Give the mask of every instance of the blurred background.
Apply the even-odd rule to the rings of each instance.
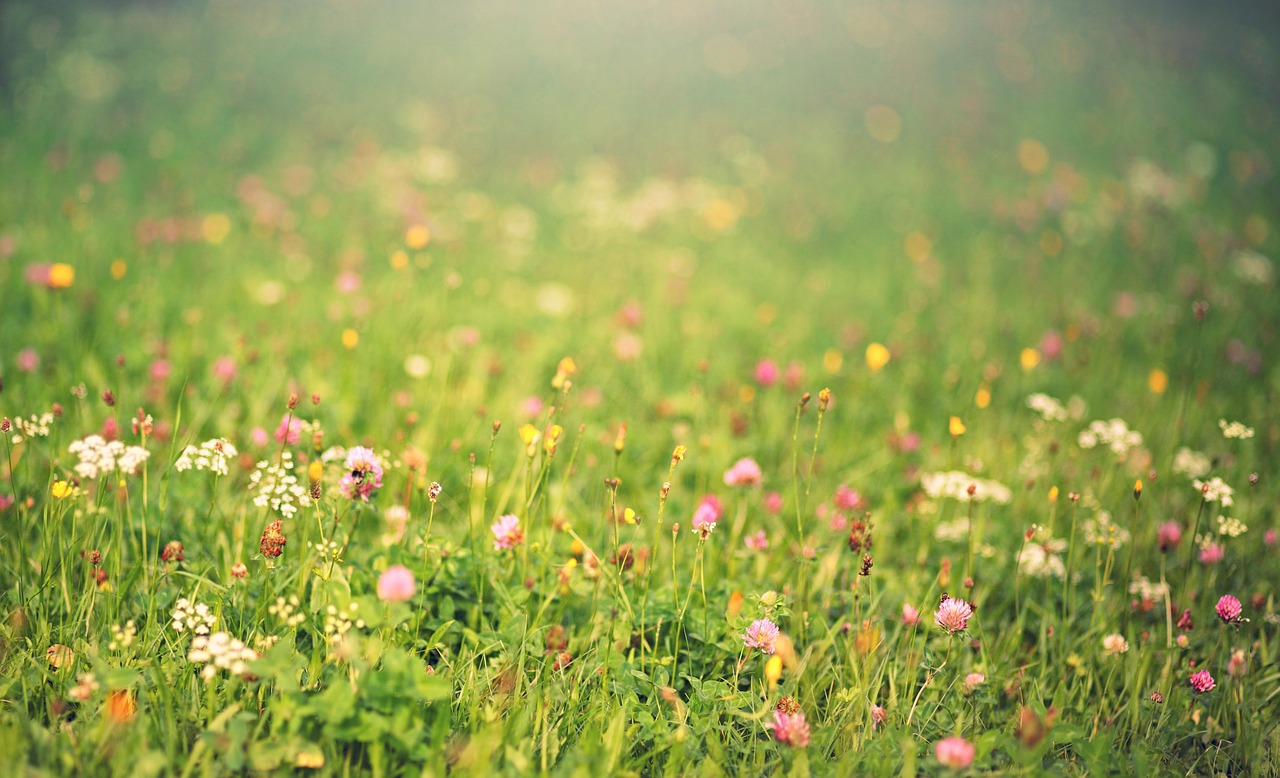
[[[39,302],[14,300],[0,319],[5,340],[38,342],[51,354],[70,328],[103,365],[130,349],[180,348],[199,367],[225,352],[271,351],[291,375],[334,384],[332,366],[356,335],[397,347],[347,356],[351,376],[397,374],[405,349],[426,353],[469,338],[521,350],[541,376],[566,352],[664,368],[678,384],[712,354],[748,366],[766,354],[788,354],[818,372],[879,339],[968,399],[986,362],[998,373],[1048,336],[1079,344],[1071,364],[1116,376],[1140,352],[1131,380],[1143,384],[1152,359],[1172,364],[1185,349],[1191,300],[1206,299],[1225,312],[1220,381],[1249,381],[1268,368],[1278,324],[1274,285],[1278,81],[1275,5],[1017,0],[639,2],[456,2],[211,0],[207,2],[7,2],[0,8],[3,94],[0,122],[0,281],[15,283],[30,262],[72,261],[80,307],[41,331]],[[628,346],[599,324],[637,299],[648,305],[646,329]],[[306,336],[270,339],[281,326]]]

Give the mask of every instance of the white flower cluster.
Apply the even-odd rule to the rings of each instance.
[[[300,601],[297,595],[291,595],[287,600],[283,597],[277,597],[275,603],[267,608],[270,614],[276,616],[282,624],[291,627],[297,627],[305,621],[306,615],[300,611]]]
[[[133,643],[136,635],[137,629],[135,622],[129,619],[124,626],[116,625],[111,625],[112,638],[108,647],[108,651],[119,651],[130,647]]]
[[[1058,400],[1046,394],[1040,393],[1034,393],[1027,397],[1026,403],[1028,407],[1035,411],[1045,421],[1065,421],[1068,417],[1067,408]]]
[[[99,435],[94,434],[70,444],[68,451],[77,455],[79,462],[73,469],[79,477],[86,480],[95,480],[118,470],[123,473],[134,474],[150,456],[150,452],[139,446],[127,446],[119,441],[107,441]]]
[[[1237,518],[1220,515],[1217,518],[1218,530],[1218,534],[1229,537],[1238,537],[1246,532],[1249,528]]]
[[[1087,542],[1105,546],[1115,549],[1119,547],[1130,540],[1130,532],[1114,523],[1110,513],[1106,511],[1099,511],[1094,519],[1084,522],[1081,526]]]
[[[363,619],[358,617],[358,604],[352,601],[345,610],[340,609],[333,605],[328,606],[325,620],[324,631],[330,644],[338,644],[353,627],[357,629],[364,629],[366,625]]]
[[[251,486],[258,491],[253,503],[259,507],[267,507],[288,519],[297,512],[299,506],[307,507],[312,504],[306,490],[292,472],[294,465],[291,453],[287,450],[282,453],[280,465],[272,465],[266,461],[260,461],[250,478]]]
[[[934,539],[944,542],[958,542],[966,539],[969,531],[969,521],[967,517],[960,517],[951,521],[938,523],[934,529]]]
[[[1019,570],[1033,577],[1052,577],[1060,579],[1065,578],[1066,570],[1061,554],[1067,547],[1067,543],[1060,539],[1050,539],[1043,542],[1028,543],[1022,550],[1018,558],[1017,566]]]
[[[1121,457],[1127,456],[1130,451],[1142,445],[1143,439],[1141,434],[1128,428],[1127,424],[1122,419],[1114,418],[1108,421],[1096,420],[1090,423],[1088,428],[1080,432],[1078,439],[1079,446],[1084,449],[1092,449],[1101,444],[1110,448],[1112,452]]]
[[[1211,459],[1206,455],[1183,446],[1176,452],[1172,467],[1175,473],[1191,478],[1199,478],[1208,474],[1211,469]]]
[[[178,471],[197,470],[208,470],[220,476],[225,476],[228,472],[228,461],[238,455],[237,449],[225,439],[218,438],[203,442],[199,447],[191,445],[185,447],[181,455],[175,463],[175,467]]]
[[[979,502],[990,501],[1001,505],[1011,503],[1012,493],[1009,488],[995,481],[977,478],[961,471],[950,471],[924,474],[921,478],[922,487],[930,498],[951,498],[963,502]]]
[[[1210,502],[1218,502],[1224,507],[1230,507],[1233,503],[1234,490],[1223,482],[1221,478],[1215,477],[1207,481],[1193,480],[1193,487],[1202,494],[1204,500]]]
[[[11,423],[14,432],[10,442],[17,444],[30,437],[47,437],[50,433],[50,429],[55,417],[52,412],[45,412],[39,416],[33,415],[25,420],[20,417],[14,418]]]
[[[1227,422],[1225,419],[1220,419],[1218,423],[1224,438],[1229,439],[1248,439],[1254,436],[1255,430],[1238,421]]]
[[[201,675],[206,681],[212,680],[217,674],[219,669],[227,670],[232,676],[243,677],[248,673],[247,663],[258,658],[258,653],[224,631],[220,631],[209,635],[201,635],[193,639],[188,655],[188,660],[194,664],[204,664]]]
[[[217,617],[204,603],[192,603],[186,598],[179,598],[171,615],[172,619],[171,628],[177,632],[191,631],[198,636],[207,636],[216,625]]]

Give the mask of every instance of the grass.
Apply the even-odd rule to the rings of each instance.
[[[219,3],[9,5],[0,10],[6,93],[0,106],[0,415],[7,419],[0,484],[0,761],[30,775],[222,775],[298,769],[322,774],[1269,775],[1277,770],[1276,547],[1277,346],[1274,46],[1265,24],[1171,5],[1087,9],[1049,3],[808,5],[730,4],[604,8],[570,2],[422,8],[410,3]],[[977,609],[954,635],[934,622],[948,596]],[[1232,504],[1194,485],[1215,478],[1234,488]],[[1241,421],[1250,436],[1227,436],[1218,421]]]

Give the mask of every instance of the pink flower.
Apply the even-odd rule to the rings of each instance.
[[[14,497],[10,495],[0,495],[0,513],[11,507],[14,503]]]
[[[958,770],[968,768],[973,762],[975,755],[975,747],[960,736],[953,736],[940,741],[935,744],[935,756],[939,763],[946,767]]]
[[[285,414],[282,418],[281,422],[274,434],[276,442],[287,442],[288,445],[295,445],[299,442],[302,422],[291,414]]]
[[[788,364],[785,374],[785,380],[787,388],[793,391],[797,389],[803,381],[805,372],[803,364],[793,361]]]
[[[1208,670],[1200,670],[1190,676],[1189,682],[1194,691],[1199,694],[1207,693],[1215,688],[1215,681]]]
[[[1269,547],[1274,547],[1280,539],[1280,532],[1273,528],[1267,530],[1264,534],[1264,543]]]
[[[692,526],[695,531],[711,531],[720,519],[723,509],[722,503],[713,495],[706,495],[697,507],[692,518]]]
[[[361,278],[358,273],[350,270],[340,273],[335,282],[335,285],[338,291],[345,294],[349,294],[358,290],[361,285]]]
[[[1233,677],[1241,677],[1247,673],[1247,664],[1244,651],[1236,649],[1231,655],[1228,665],[1228,673]]]
[[[842,510],[849,511],[854,511],[864,507],[866,503],[860,493],[844,484],[840,484],[837,488],[835,493],[834,500],[836,507]]]
[[[18,354],[16,360],[17,367],[20,372],[31,373],[37,371],[40,365],[40,358],[37,352],[31,348],[24,348]]]
[[[1044,334],[1039,344],[1038,349],[1045,359],[1051,361],[1059,358],[1063,348],[1063,339],[1060,333],[1055,330],[1050,330]]]
[[[166,381],[172,373],[171,365],[167,359],[157,359],[151,363],[149,370],[151,378],[154,382],[160,383]]]
[[[919,611],[908,603],[904,603],[902,607],[902,613],[901,622],[907,625],[914,626],[920,623]]]
[[[1202,564],[1207,565],[1215,564],[1223,560],[1225,556],[1225,550],[1220,544],[1211,542],[1203,547],[1199,553],[1199,560]]]
[[[779,369],[776,363],[768,359],[764,359],[757,363],[754,373],[755,379],[758,384],[765,388],[772,387],[779,380]]]
[[[768,619],[760,619],[755,621],[748,627],[743,635],[743,642],[746,647],[759,649],[766,654],[773,654],[775,650],[775,642],[780,632],[778,627]]]
[[[872,704],[871,709],[871,716],[873,728],[873,732],[875,730],[887,720],[887,710],[883,707],[876,704]]]
[[[495,538],[494,543],[494,550],[512,549],[524,542],[524,533],[520,525],[520,519],[512,513],[500,517],[490,528]]]
[[[370,449],[363,447],[354,447],[348,453],[344,463],[345,473],[339,485],[341,492],[346,498],[354,500],[358,498],[366,502],[382,485],[383,468],[380,458]]]
[[[260,448],[266,446],[269,441],[268,433],[261,427],[256,427],[251,431],[250,436],[251,440],[254,445]]]
[[[380,600],[387,602],[403,602],[412,599],[416,593],[416,581],[412,572],[403,566],[397,565],[388,568],[379,578],[377,586],[377,594]]]
[[[1157,532],[1157,536],[1158,546],[1161,552],[1167,552],[1178,546],[1182,535],[1182,527],[1177,521],[1167,521],[1159,525]]]
[[[1233,595],[1228,594],[1222,596],[1217,603],[1215,610],[1220,619],[1225,623],[1230,624],[1239,621],[1242,613],[1242,606],[1240,601]]]
[[[758,551],[764,551],[768,549],[769,543],[765,530],[760,530],[753,535],[748,535],[745,539],[746,546],[750,549]]]
[[[834,532],[843,532],[848,529],[849,525],[848,519],[845,514],[838,512],[833,512],[828,524],[830,530]]]
[[[234,359],[229,356],[221,356],[213,363],[212,370],[215,379],[225,384],[232,382],[236,377],[238,369]]]
[[[521,417],[528,419],[532,419],[536,417],[543,411],[544,405],[543,400],[534,394],[525,398],[521,403],[520,412]]]
[[[972,606],[961,598],[948,598],[944,599],[934,614],[936,624],[951,634],[964,630],[973,613]]]
[[[774,710],[774,722],[764,725],[772,730],[776,741],[793,748],[805,748],[810,742],[810,730],[803,713],[798,711],[790,714],[780,710]]]
[[[964,680],[964,684],[967,690],[971,691],[985,682],[985,674],[974,672],[966,675]]]
[[[782,496],[779,492],[773,491],[766,494],[764,500],[764,506],[767,512],[773,515],[778,515],[782,510],[784,506],[784,500]]]
[[[724,483],[729,486],[759,486],[762,482],[762,473],[758,464],[750,457],[739,459],[724,475]]]

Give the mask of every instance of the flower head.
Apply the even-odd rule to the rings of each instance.
[[[908,603],[904,603],[902,609],[902,623],[911,626],[919,625],[920,620],[919,611]]]
[[[348,452],[344,464],[345,473],[340,483],[340,489],[345,498],[354,500],[358,498],[366,502],[382,485],[383,468],[380,458],[370,449],[363,447],[354,447]]]
[[[1176,521],[1171,520],[1160,524],[1157,530],[1157,536],[1158,546],[1161,552],[1167,552],[1178,546],[1182,535],[1182,526]]]
[[[776,708],[773,713],[774,721],[765,725],[773,732],[775,740],[780,743],[795,748],[803,748],[808,746],[810,738],[810,730],[803,713],[799,711],[788,713]]]
[[[946,767],[959,770],[969,767],[973,762],[975,755],[975,747],[960,736],[952,736],[937,742],[935,746],[935,756],[939,763]]]
[[[729,486],[759,486],[762,482],[762,471],[754,459],[748,457],[737,460],[724,475],[724,483]]]
[[[1121,634],[1109,634],[1102,639],[1102,645],[1105,655],[1110,656],[1118,655],[1128,651],[1129,645],[1126,639]]]
[[[873,731],[875,730],[887,720],[887,710],[883,707],[877,704],[872,704],[870,713],[872,721]]]
[[[1214,679],[1208,670],[1200,670],[1190,676],[1189,682],[1194,691],[1198,694],[1206,693],[1214,689],[1216,685]]]
[[[770,619],[760,619],[753,622],[746,630],[743,636],[744,645],[749,648],[756,648],[767,654],[773,654],[775,650],[775,644],[780,632],[778,627]]]
[[[378,579],[377,592],[379,599],[388,602],[402,602],[412,599],[416,592],[416,582],[413,573],[404,566],[397,565],[389,567]]]
[[[945,597],[934,615],[936,624],[951,634],[964,630],[973,614],[972,606],[963,599],[946,597]]]
[[[494,550],[512,549],[524,542],[524,532],[520,525],[520,520],[515,514],[508,514],[502,516],[490,527],[495,538],[494,543]]]
[[[1228,624],[1235,623],[1241,620],[1242,606],[1238,598],[1230,594],[1226,594],[1221,597],[1217,603],[1215,609],[1218,616],[1223,622]]]

